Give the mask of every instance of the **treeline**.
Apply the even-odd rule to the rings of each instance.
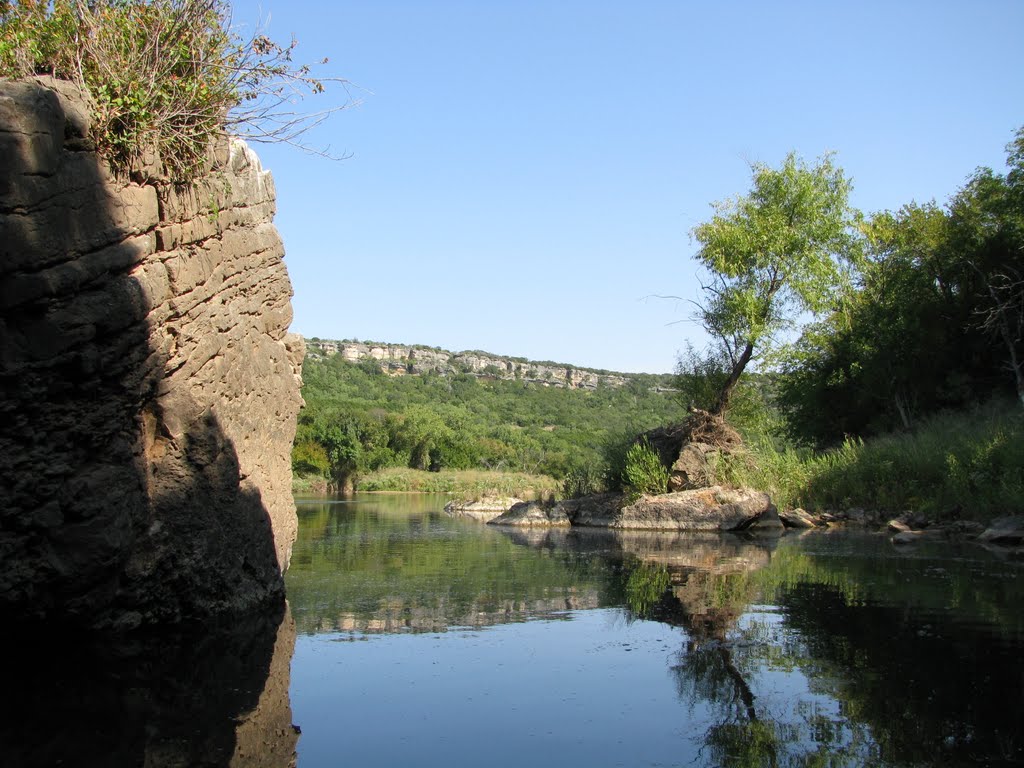
[[[834,444],[851,435],[862,436],[912,429],[929,415],[963,409],[1000,395],[1016,396],[1024,404],[1024,168],[1024,128],[1008,146],[1007,174],[979,168],[946,205],[909,203],[898,211],[879,213],[863,221],[860,258],[856,259],[852,288],[844,293],[832,311],[806,330],[781,364],[778,394],[791,437],[820,446]]]
[[[393,467],[435,471],[479,469],[549,475],[560,480],[576,470],[608,464],[604,453],[613,445],[623,445],[640,431],[681,419],[684,411],[677,398],[654,389],[671,385],[671,376],[637,375],[624,387],[602,387],[589,391],[557,388],[519,381],[491,380],[464,374],[445,376],[434,374],[388,376],[373,359],[352,363],[336,355],[326,359],[306,361],[303,372],[305,408],[300,414],[292,462],[296,475],[321,477],[339,489],[352,489],[366,474]]]

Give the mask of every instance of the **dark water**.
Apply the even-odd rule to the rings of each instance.
[[[342,765],[635,766],[919,766],[1024,765],[1024,597],[1020,563],[972,544],[895,549],[884,535],[843,532],[748,540],[732,536],[689,536],[585,530],[521,532],[448,517],[440,511],[445,499],[416,496],[366,496],[351,502],[301,501],[300,532],[288,578],[289,601],[298,633],[291,668],[291,716],[300,727],[299,768]]]

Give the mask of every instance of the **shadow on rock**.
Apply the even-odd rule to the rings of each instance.
[[[59,765],[113,768],[125,767],[218,766],[282,768],[294,766],[298,731],[293,725],[288,689],[296,629],[285,605],[275,615],[242,617],[227,626],[184,628],[159,636],[138,633],[128,640],[83,645],[80,637],[64,634],[22,639],[28,651],[7,658],[3,671],[5,693],[0,720],[0,737],[5,765],[29,767]]]

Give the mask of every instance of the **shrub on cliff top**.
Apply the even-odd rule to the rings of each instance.
[[[0,77],[13,78],[44,74],[70,80],[88,89],[95,101],[94,140],[116,169],[123,171],[136,167],[146,152],[155,149],[172,179],[187,180],[202,170],[210,140],[224,128],[251,139],[292,142],[327,115],[296,115],[288,106],[297,96],[323,92],[325,79],[313,77],[309,68],[292,63],[295,42],[283,47],[260,33],[244,40],[232,31],[229,5],[223,0],[60,0],[49,2],[0,0]]]

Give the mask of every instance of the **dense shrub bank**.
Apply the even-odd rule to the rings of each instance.
[[[779,450],[765,439],[754,436],[748,441],[749,453],[730,458],[721,468],[729,482],[760,488],[770,493],[780,507],[800,506],[815,510],[861,508],[890,512],[921,510],[937,516],[987,520],[1000,515],[1024,513],[1024,412],[1011,400],[999,400],[965,412],[936,415],[912,431],[865,439],[849,438],[838,447],[824,451],[790,447]]]

